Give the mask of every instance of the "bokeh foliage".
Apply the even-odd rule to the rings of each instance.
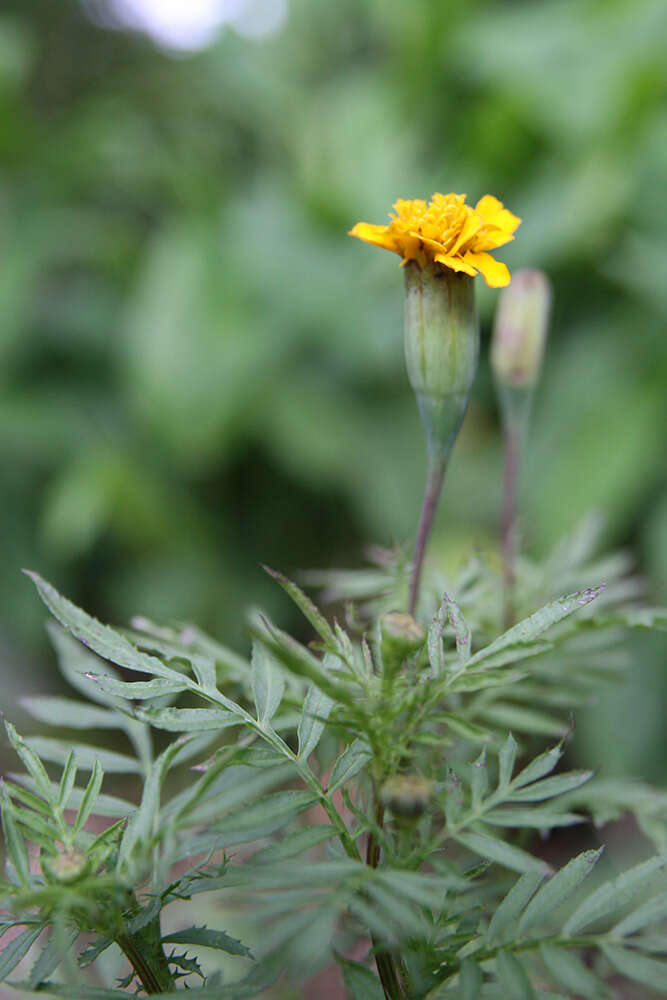
[[[21,565],[38,566],[76,600],[113,621],[135,613],[192,618],[233,643],[241,641],[240,612],[250,600],[270,605],[275,598],[256,565],[260,558],[285,569],[359,561],[363,542],[410,538],[422,488],[424,449],[402,362],[401,275],[396,261],[344,238],[355,220],[382,221],[396,196],[428,196],[434,190],[495,193],[525,220],[505,258],[511,266],[542,266],[556,287],[553,333],[524,476],[525,531],[529,548],[540,554],[592,507],[608,515],[607,541],[634,544],[657,597],[667,593],[667,500],[664,490],[664,437],[667,175],[666,63],[667,11],[660,0],[413,2],[291,0],[287,23],[275,38],[256,43],[224,30],[216,46],[191,57],[174,59],[140,37],[95,26],[76,0],[5,0],[0,21],[0,506],[0,587],[5,639],[21,648],[35,648],[40,611],[17,573]],[[500,457],[495,406],[485,358],[449,475],[441,516],[440,552],[454,566],[473,540],[494,540]],[[495,295],[481,288],[483,332],[488,333]]]

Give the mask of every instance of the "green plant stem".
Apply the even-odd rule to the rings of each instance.
[[[402,987],[397,968],[397,960],[391,953],[381,950],[382,946],[378,942],[374,934],[370,934],[375,953],[375,962],[382,987],[387,1000],[404,1000],[406,994]],[[372,868],[377,868],[380,858],[380,847],[372,830],[368,838],[366,853],[366,864]],[[384,816],[384,808],[380,799],[376,796],[375,813],[375,820],[378,827],[382,827]]]
[[[503,503],[501,519],[501,540],[503,567],[504,611],[504,625],[507,630],[514,624],[514,594],[516,582],[515,568],[516,556],[516,514],[518,477],[520,461],[520,432],[514,427],[510,425],[506,427],[504,438],[504,472]]]
[[[159,940],[150,944],[144,940],[142,936],[127,933],[116,936],[116,942],[128,959],[147,994],[156,994],[175,991],[175,984],[169,968],[168,962]]]
[[[425,553],[441,491],[446,467],[446,461],[440,458],[430,456],[429,461],[425,490],[419,522],[418,531],[413,558],[410,584],[408,609],[410,614],[414,615],[418,599],[422,569]]]

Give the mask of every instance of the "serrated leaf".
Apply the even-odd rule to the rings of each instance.
[[[15,812],[4,787],[2,793],[2,824],[7,854],[23,887],[28,887],[30,883],[30,870],[27,850],[24,839],[18,827],[15,817]]]
[[[187,709],[170,707],[162,708],[136,708],[135,713],[137,718],[148,723],[155,728],[170,732],[190,733],[216,731],[239,725],[242,721],[237,714],[222,708],[195,708]]]
[[[378,977],[365,966],[336,954],[336,960],[341,969],[344,983],[346,989],[354,1000],[384,1000],[385,995]]]
[[[333,651],[336,647],[336,638],[331,627],[314,603],[295,583],[282,574],[264,565],[263,569],[284,589],[327,645]]]
[[[601,948],[606,958],[615,969],[628,978],[641,983],[664,994],[667,981],[667,962],[644,955],[637,951],[617,946],[602,944]]]
[[[285,682],[281,671],[264,648],[257,643],[253,643],[251,663],[252,667],[252,686],[258,721],[263,724],[269,722],[277,712],[283,697]]]
[[[132,812],[136,807],[134,803],[111,795],[99,794],[95,800],[95,814],[101,816],[112,817],[125,816]],[[70,793],[69,808],[78,808],[82,801],[86,790],[75,786]],[[10,775],[16,782],[20,782],[30,788],[30,780],[27,776],[19,775]],[[54,782],[54,792],[58,790]]]
[[[104,625],[58,593],[56,589],[36,573],[27,570],[26,573],[34,583],[42,599],[56,619],[87,647],[102,657],[121,667],[156,676],[171,677],[176,673],[156,658],[141,652],[124,636],[112,628]]]
[[[635,866],[614,879],[598,887],[589,897],[584,900],[566,922],[563,929],[565,934],[575,934],[596,921],[622,909],[647,885],[654,881],[656,873],[665,873],[667,862],[664,856],[657,856]]]
[[[495,826],[519,828],[526,828],[547,829],[575,825],[586,821],[586,817],[568,812],[560,813],[544,809],[520,809],[499,807],[485,814],[484,821]]]
[[[469,661],[472,641],[472,631],[471,627],[465,618],[455,600],[444,592],[442,600],[442,606],[447,615],[450,624],[454,632],[455,641],[459,665],[461,666]]]
[[[75,927],[65,928],[56,924],[47,943],[31,968],[28,981],[30,988],[35,989],[57,969],[79,936],[79,930]]]
[[[223,951],[229,954],[253,958],[250,951],[241,941],[232,937],[223,931],[213,930],[205,926],[199,927],[194,926],[171,933],[162,938],[162,944],[172,943],[190,945],[198,945]]]
[[[262,850],[253,855],[253,862],[269,864],[299,856],[315,846],[337,835],[336,829],[330,825],[317,825],[303,828]]]
[[[180,741],[176,741],[167,747],[153,763],[145,779],[141,802],[138,808],[132,815],[121,840],[119,851],[119,863],[127,862],[137,844],[146,845],[151,844],[160,821],[160,801],[162,786],[169,768],[181,750],[183,745]]]
[[[460,990],[461,1000],[479,1000],[483,979],[482,971],[478,964],[470,958],[466,958],[461,962],[460,975]]]
[[[523,873],[537,869],[543,872],[550,870],[545,862],[540,861],[521,849],[496,838],[483,834],[473,832],[453,835],[455,840],[479,856],[497,863],[511,870]]]
[[[491,732],[488,730],[462,717],[452,713],[443,712],[435,716],[430,716],[431,721],[435,723],[441,722],[459,736],[477,743],[488,743],[491,739]]]
[[[515,802],[540,802],[567,793],[581,786],[591,779],[594,772],[590,771],[573,771],[547,778],[511,792],[508,797],[508,801]]]
[[[74,755],[71,751],[67,759],[62,773],[57,795],[56,808],[62,812],[66,807],[72,792],[77,773],[77,769]]]
[[[540,953],[547,970],[556,984],[572,993],[590,1000],[598,1000],[608,995],[608,989],[587,969],[575,954],[547,943],[540,945]]]
[[[15,751],[33,780],[40,794],[48,801],[52,801],[52,786],[47,772],[34,746],[20,736],[12,724],[5,720],[5,727],[10,744]]]
[[[553,771],[561,758],[563,753],[562,743],[559,743],[538,756],[519,772],[512,782],[512,790],[518,789],[538,780]]]
[[[302,713],[298,728],[298,756],[306,761],[318,745],[326,724],[325,720],[329,717],[334,704],[333,700],[323,693],[318,687],[311,685],[308,689],[304,700]]]
[[[197,682],[202,690],[209,693],[217,691],[217,674],[214,660],[207,656],[199,654],[189,654],[188,659],[192,666],[194,675]]]
[[[96,761],[100,762],[105,771],[113,773],[141,773],[142,767],[135,758],[117,752],[78,743],[42,737],[31,737],[29,741],[30,747],[46,760],[63,765],[72,750],[77,767],[82,770],[92,770]]]
[[[83,827],[95,807],[96,802],[102,785],[104,772],[99,760],[95,759],[90,779],[82,796],[77,815],[73,827],[73,832],[75,836]]]
[[[499,753],[499,789],[504,789],[508,787],[511,780],[518,749],[517,743],[510,731]]]
[[[519,934],[539,924],[543,919],[572,894],[585,878],[589,875],[602,853],[603,848],[596,850],[589,850],[580,854],[561,869],[541,887],[528,905],[519,922]]]
[[[0,954],[0,982],[4,981],[28,952],[30,948],[41,934],[45,924],[40,924],[36,926],[30,926],[13,938],[7,946],[3,948]]]
[[[617,937],[623,937],[634,933],[652,924],[657,925],[667,917],[667,892],[664,888],[661,893],[646,901],[612,928],[611,935]]]
[[[130,700],[141,700],[157,698],[165,695],[176,694],[188,689],[188,685],[184,677],[183,681],[178,679],[156,678],[149,681],[140,681],[126,682],[118,680],[110,675],[106,674],[89,673],[88,677],[104,692],[115,697]]]
[[[274,831],[284,825],[301,812],[315,804],[317,797],[307,790],[286,790],[267,795],[210,825],[212,829],[228,835],[254,835],[261,830],[263,834]]]
[[[470,766],[470,782],[472,806],[476,809],[478,807],[488,791],[488,771],[486,763],[486,752],[484,748],[479,756]]]
[[[327,792],[330,795],[362,770],[371,758],[371,753],[366,743],[362,740],[356,738],[343,752],[335,762],[330,775]]]
[[[353,694],[347,686],[334,680],[334,676],[325,670],[321,661],[311,654],[308,650],[286,633],[267,622],[263,631],[251,629],[254,637],[290,672],[307,679],[329,697],[348,706],[354,704]]]
[[[604,585],[576,592],[558,599],[547,604],[527,618],[512,627],[497,639],[474,655],[469,662],[472,665],[483,661],[493,654],[509,646],[526,643],[531,641],[551,627],[588,604],[602,592]]]
[[[430,624],[427,635],[427,647],[429,662],[431,669],[432,675],[435,679],[443,674],[445,667],[445,658],[444,647],[442,637],[446,620],[446,611],[442,603]]]
[[[489,943],[498,939],[508,927],[514,923],[521,913],[545,876],[545,872],[537,868],[533,868],[522,875],[514,884],[499,905],[491,920],[487,934]]]
[[[506,995],[513,1000],[535,1000],[535,992],[522,965],[513,953],[501,949],[496,956],[496,973]]]

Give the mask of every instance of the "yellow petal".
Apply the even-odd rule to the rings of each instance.
[[[492,255],[482,252],[468,252],[465,256],[465,261],[480,271],[489,287],[497,288],[507,286],[511,279],[507,266],[503,263],[495,259]]]
[[[474,252],[478,252],[492,250],[504,245],[510,241],[514,240],[514,236],[499,229],[491,228],[475,237],[470,245],[469,249]]]
[[[472,276],[476,275],[476,270],[471,261],[460,257],[456,257],[446,254],[439,254],[435,256],[435,261],[457,272],[463,272]],[[468,254],[465,258],[468,258],[472,255]]]
[[[482,225],[482,220],[480,216],[475,213],[471,213],[466,219],[459,235],[454,244],[449,252],[451,256],[458,253],[463,245],[469,240],[478,232]]]
[[[506,209],[500,201],[493,196],[489,195],[485,195],[480,199],[475,207],[475,211],[479,214],[487,225],[491,225],[500,229],[510,234],[514,232],[522,220]]]
[[[388,226],[376,225],[359,222],[347,234],[356,237],[368,243],[397,253],[401,253],[396,244],[395,238],[388,233]]]

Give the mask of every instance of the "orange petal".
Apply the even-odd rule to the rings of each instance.
[[[503,287],[509,284],[511,280],[509,270],[505,264],[495,259],[492,255],[482,252],[468,252],[465,256],[465,261],[478,269],[489,286],[495,288]]]
[[[475,266],[468,259],[464,259],[460,257],[456,257],[446,254],[439,254],[435,256],[435,261],[457,272],[463,272],[472,276],[476,274]],[[468,258],[472,255],[468,254],[465,258]]]

